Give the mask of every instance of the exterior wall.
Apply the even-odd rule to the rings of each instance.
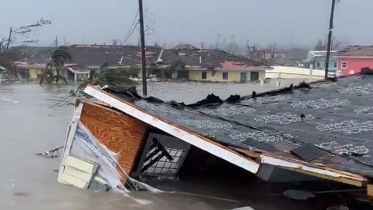
[[[40,77],[37,75],[41,75],[41,74],[43,70],[43,69],[42,69],[33,68],[29,69],[29,74],[31,79],[34,80],[38,79]]]
[[[347,75],[360,72],[361,70],[361,68],[366,67],[373,68],[373,57],[371,58],[339,58],[338,60],[338,64],[337,68],[341,73],[343,75]],[[342,68],[342,64],[343,62],[347,62],[347,66],[346,68]]]
[[[230,70],[226,71],[216,71],[214,76],[212,76],[212,71],[206,71],[206,79],[202,79],[202,70],[200,71],[190,70],[189,73],[189,80],[195,81],[199,81],[226,82],[239,82],[241,81],[240,74],[243,71],[234,71]],[[259,73],[259,78],[260,80],[264,80],[265,76],[265,71],[258,71]],[[223,80],[223,74],[224,72],[228,72],[228,80]],[[246,80],[249,81],[250,81],[251,76],[250,73],[252,72],[248,71],[245,71],[247,72],[247,76]]]
[[[320,58],[315,58],[312,64],[314,69],[325,70],[326,58],[324,57],[318,57]],[[336,66],[335,64],[337,63],[337,59],[335,58],[330,58],[329,63],[329,68],[327,68],[331,71],[336,71],[337,68],[334,66]],[[318,68],[317,66],[317,61],[320,64]]]
[[[29,72],[30,79],[35,80],[39,79],[44,69],[38,68],[31,68],[30,67]],[[68,77],[68,70],[66,69],[62,69],[61,71],[60,69],[60,74],[66,78]],[[55,69],[54,68],[53,72],[56,76],[57,73]]]
[[[82,81],[80,80],[85,79],[89,77],[89,74],[76,74],[77,76],[76,75],[77,79],[76,77],[77,81]]]
[[[320,70],[314,69],[311,72],[311,69],[307,68],[292,67],[276,66],[272,66],[274,70],[270,70],[266,71],[265,76],[267,78],[276,78],[297,79],[320,79],[324,78],[324,70]]]

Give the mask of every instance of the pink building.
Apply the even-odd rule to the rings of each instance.
[[[357,73],[361,71],[361,68],[366,67],[373,68],[373,46],[350,46],[346,48],[337,52],[335,56],[338,60],[337,66],[337,70],[342,74],[340,75],[347,75]]]

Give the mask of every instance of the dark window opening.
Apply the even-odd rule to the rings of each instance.
[[[223,80],[228,80],[228,72],[223,72]]]
[[[203,71],[201,77],[203,79],[207,79],[207,72]]]

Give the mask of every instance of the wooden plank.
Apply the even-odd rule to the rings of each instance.
[[[119,166],[118,170],[120,173],[122,182],[124,185],[127,179],[127,174],[130,174],[135,163],[136,156],[139,151],[140,147],[147,125],[141,121],[138,120],[127,115],[102,106],[91,103],[84,103],[81,117],[81,121],[97,139],[101,143],[114,153],[118,154],[119,158],[118,162]]]
[[[367,185],[367,193],[370,199],[373,199],[373,184],[371,183]]]
[[[234,147],[230,147],[233,149],[241,153],[254,158],[260,159],[264,153],[267,157],[271,157],[286,160],[284,161],[295,162],[293,163],[298,162],[305,165],[315,169],[319,169],[324,170],[328,172],[332,172],[337,173],[341,175],[340,177],[336,177],[325,175],[326,174],[317,173],[310,171],[303,170],[303,169],[298,167],[292,168],[294,167],[278,166],[278,167],[296,172],[306,174],[312,176],[330,180],[347,184],[361,187],[365,185],[366,180],[362,177],[358,175],[348,173],[341,171],[335,170],[329,169],[331,168],[324,167],[321,165],[316,165],[305,162],[302,162],[290,159],[286,157],[281,157],[263,152],[246,150]],[[351,177],[347,177],[343,175],[348,175]]]

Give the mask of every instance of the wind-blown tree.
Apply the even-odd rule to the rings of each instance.
[[[62,46],[53,50],[50,55],[46,62],[46,66],[42,73],[39,84],[41,85],[42,84],[45,77],[47,77],[47,82],[51,84],[54,80],[57,84],[59,80],[62,80],[67,84],[66,78],[61,75],[60,76],[60,71],[63,67],[66,61],[70,61],[71,57],[69,53],[68,48],[64,46]],[[55,76],[52,69],[56,69],[56,74]]]
[[[19,72],[14,64],[14,63],[18,58],[19,51],[15,50],[7,50],[9,51],[1,52],[0,53],[0,66],[2,66],[6,69],[4,73],[3,78],[7,79],[9,81],[15,81],[19,79]]]
[[[7,50],[12,46],[10,45],[25,43],[34,43],[39,42],[39,40],[33,39],[29,39],[29,36],[31,32],[32,32],[34,28],[40,27],[44,25],[49,25],[53,23],[49,20],[45,20],[42,18],[34,24],[29,25],[25,25],[17,28],[12,27],[10,28],[9,33],[6,38],[4,38],[0,39],[0,50],[4,50],[3,51]],[[22,37],[26,40],[19,41],[18,38]]]
[[[184,71],[185,69],[185,63],[181,60],[180,59],[178,60],[173,61],[168,64],[168,67],[170,71],[172,79],[177,79],[178,70],[179,71]]]
[[[109,65],[105,61],[100,67],[99,71],[95,72],[91,70],[90,76],[84,82],[80,84],[76,90],[74,90],[70,91],[70,95],[74,97],[78,97],[83,96],[87,97],[88,96],[83,93],[83,91],[88,85],[97,85],[102,86],[109,85],[107,86],[128,85],[134,85],[137,83],[129,78],[130,74],[131,76],[135,70],[133,68],[125,69],[108,69]]]
[[[78,86],[76,90],[71,90],[69,96],[54,104],[53,106],[61,106],[69,104],[74,104],[75,100],[80,99],[85,99],[92,97],[88,95],[83,91],[88,85],[99,86],[103,87],[107,85],[110,86],[132,86],[138,83],[128,78],[128,75],[130,75],[135,71],[132,69],[110,69],[108,64],[105,61],[100,67],[99,71],[91,70],[90,76]]]

